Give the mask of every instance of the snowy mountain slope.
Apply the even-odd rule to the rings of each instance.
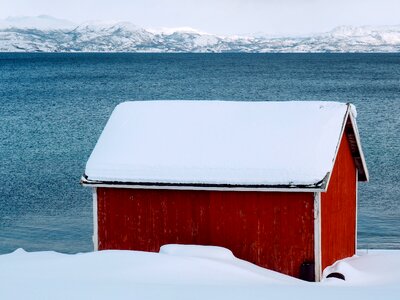
[[[280,52],[400,52],[400,26],[368,27],[369,26],[360,27],[344,26],[336,28],[330,32],[303,37],[227,36],[219,36],[198,31],[191,28],[151,29],[147,30],[127,22],[89,22],[74,26],[70,23],[44,16],[39,20],[27,20],[10,22],[0,21],[0,51],[6,52],[142,52]]]

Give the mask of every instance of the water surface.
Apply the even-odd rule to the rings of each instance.
[[[24,54],[2,53],[0,59],[0,253],[10,252],[19,247],[29,250],[53,250],[72,253],[92,250],[92,201],[90,189],[81,187],[79,181],[87,159],[115,105],[127,100],[176,99],[295,100],[321,100],[351,102],[357,106],[358,114],[357,120],[371,178],[370,183],[359,183],[358,247],[379,248],[400,248],[400,116],[400,54],[106,54]]]

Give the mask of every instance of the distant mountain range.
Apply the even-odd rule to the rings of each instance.
[[[270,37],[265,35],[249,36],[221,36],[202,32],[189,28],[170,28],[157,30],[145,29],[126,22],[89,22],[77,25],[71,22],[46,16],[31,17],[9,18],[0,21],[0,52],[7,52],[253,52],[257,53],[274,52],[400,52],[400,26],[389,26],[377,27],[365,26],[361,27],[341,26],[329,32],[298,37]]]

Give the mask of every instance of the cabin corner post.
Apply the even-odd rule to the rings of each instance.
[[[358,170],[356,167],[356,181],[355,198],[355,251],[354,255],[355,254],[357,253],[358,243]]]
[[[322,266],[321,232],[321,193],[319,192],[315,192],[314,195],[314,246],[315,268],[315,281],[318,282],[321,280],[322,274],[321,266]]]
[[[92,190],[93,202],[93,234],[92,238],[94,249],[94,251],[98,251],[98,213],[97,194],[97,188],[95,187],[94,186]]]

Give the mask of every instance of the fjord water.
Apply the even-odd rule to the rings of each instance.
[[[370,183],[359,183],[358,246],[362,248],[400,248],[400,54],[127,54],[29,54],[1,53],[0,58],[0,254],[22,247],[27,250],[54,250],[64,252],[80,252],[92,250],[92,205],[91,190],[79,185],[79,179],[84,170],[86,161],[115,105],[126,100],[176,99],[277,100],[319,100],[351,102],[357,106],[359,130],[371,178]]]

